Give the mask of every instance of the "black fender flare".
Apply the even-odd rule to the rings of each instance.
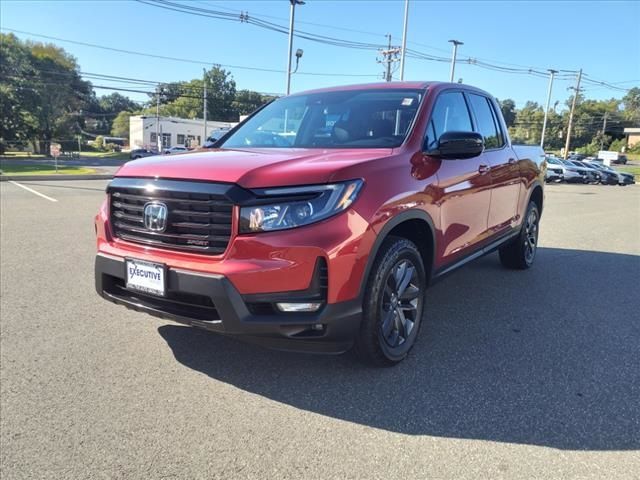
[[[531,185],[529,189],[526,205],[525,203],[525,209],[526,209],[531,201],[531,198],[536,188],[538,187],[541,189],[542,193],[542,202],[539,214],[542,215],[542,211],[544,207],[544,186],[539,180],[535,180]]]
[[[361,301],[364,297],[364,291],[372,268],[380,248],[382,244],[392,230],[399,225],[407,221],[414,220],[419,220],[423,221],[427,224],[431,235],[432,247],[431,257],[429,266],[424,266],[429,268],[427,275],[427,283],[430,283],[433,272],[433,268],[435,259],[436,245],[435,229],[433,221],[431,217],[427,212],[417,209],[411,209],[402,212],[386,222],[382,229],[377,235],[368,257],[367,263],[363,275],[359,295]]]

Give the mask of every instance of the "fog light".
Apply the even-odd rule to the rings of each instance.
[[[275,303],[278,309],[283,312],[314,312],[318,310],[322,306],[322,302],[306,302],[302,303]]]

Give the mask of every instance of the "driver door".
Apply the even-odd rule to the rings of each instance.
[[[439,248],[444,264],[452,263],[472,252],[488,234],[488,216],[491,198],[491,184],[490,167],[485,156],[483,155],[467,159],[442,159],[438,174],[438,184],[440,196],[440,220],[441,226]],[[425,150],[431,149],[443,133],[450,131],[463,131],[472,132],[474,129],[466,99],[460,89],[442,92],[435,101],[427,129]]]

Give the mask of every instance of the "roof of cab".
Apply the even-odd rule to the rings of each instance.
[[[291,96],[298,95],[302,95],[337,91],[360,90],[387,89],[422,89],[444,82],[412,81],[395,81],[393,82],[382,82],[350,85],[329,87],[304,91],[291,94]],[[451,84],[455,86],[460,84]]]

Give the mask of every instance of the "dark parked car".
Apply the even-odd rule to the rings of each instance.
[[[142,149],[135,149],[131,150],[130,154],[130,158],[135,160],[141,158],[156,155],[156,152],[153,151],[148,149],[140,148]]]
[[[601,163],[595,162],[589,162],[589,165],[601,171],[602,172],[606,173],[606,182],[603,176],[601,183],[605,183],[611,185],[615,185],[617,184],[622,186],[635,183],[635,179],[634,175],[625,172],[621,172],[614,169]]]
[[[598,170],[591,167],[587,164],[583,162],[575,160],[570,160],[569,163],[586,170],[586,183],[600,183],[601,176]]]

